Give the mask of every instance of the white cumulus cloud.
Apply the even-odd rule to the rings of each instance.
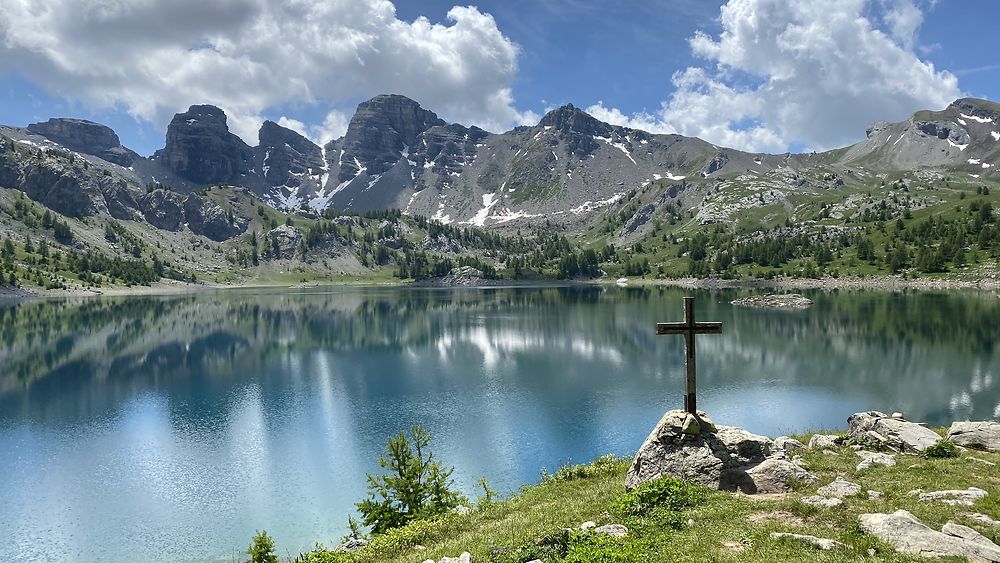
[[[286,120],[287,125],[319,141],[346,130],[345,114],[357,100],[384,92],[408,95],[446,118],[497,130],[537,119],[537,115],[516,111],[510,86],[517,71],[518,46],[500,32],[492,16],[473,7],[453,7],[442,25],[422,17],[412,21],[400,21],[390,0],[135,0],[0,0],[0,70],[15,70],[54,94],[78,99],[95,107],[122,107],[131,114],[163,128],[173,114],[199,102],[217,105],[227,112],[231,129],[253,145],[264,111],[289,104],[334,108],[322,123],[308,124]]]
[[[899,120],[920,109],[940,109],[961,95],[956,76],[920,59],[914,51],[914,38],[922,20],[922,12],[910,0],[870,3],[865,0],[729,0],[721,9],[722,33],[716,38],[699,31],[689,41],[693,54],[706,63],[676,72],[671,79],[675,89],[656,114],[627,116],[617,109],[598,104],[586,110],[607,120],[657,131],[697,136],[716,144],[748,150],[779,152],[795,146],[821,150],[859,141],[866,126],[876,120]],[[882,31],[869,15],[878,13],[890,31]]]

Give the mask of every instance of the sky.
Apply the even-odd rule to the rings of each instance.
[[[920,109],[942,109],[957,97],[972,96],[1000,101],[1000,60],[993,45],[1000,4],[994,0],[659,0],[616,2],[577,0],[484,0],[471,5],[437,0],[0,0],[0,123],[19,126],[53,117],[82,117],[112,126],[127,146],[146,156],[163,146],[165,129],[173,115],[193,104],[210,103],[225,109],[231,130],[253,146],[263,119],[276,121],[322,143],[343,135],[358,103],[382,92],[408,95],[447,120],[499,132],[524,124],[535,124],[545,112],[569,102],[606,121],[656,132],[696,136],[722,146],[765,152],[823,150],[857,142],[872,121],[900,121]]]

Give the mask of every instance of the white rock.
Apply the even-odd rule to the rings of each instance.
[[[839,436],[833,435],[818,435],[811,436],[808,446],[811,449],[824,449],[833,448],[837,446],[836,442],[839,438]]]
[[[778,450],[782,450],[787,452],[806,447],[800,441],[786,436],[780,436],[774,439],[775,446]]]
[[[907,494],[919,496],[920,501],[939,501],[952,506],[971,506],[978,500],[987,496],[987,491],[976,487],[970,487],[965,490],[948,490],[927,492],[917,489],[910,492]]]
[[[867,493],[869,500],[876,500],[880,499],[883,495],[883,493],[882,492],[873,490],[868,490]]]
[[[848,481],[838,476],[834,481],[827,485],[818,488],[817,494],[828,497],[841,498],[854,496],[860,494],[862,489],[860,485]]]
[[[823,550],[830,550],[847,547],[842,543],[834,540],[823,538],[819,538],[814,536],[790,533],[776,532],[770,532],[770,538],[779,539],[785,538],[803,542]]]
[[[992,451],[1000,451],[1000,422],[984,421],[986,422],[954,422],[949,429],[947,439],[954,443],[968,448]]]
[[[464,552],[457,557],[444,557],[436,563],[472,563],[471,554],[468,552]],[[432,559],[427,559],[422,563],[435,563]]]
[[[597,527],[597,526],[596,522],[592,521],[586,521],[580,525],[580,529],[583,530],[589,530]]]
[[[838,498],[829,498],[816,495],[804,497],[801,500],[802,503],[815,506],[830,508],[839,506],[843,504],[842,500]]]
[[[859,515],[859,523],[863,530],[893,545],[898,551],[933,558],[950,556],[967,558],[973,561],[1000,561],[1000,547],[971,528],[950,523],[945,525],[940,532],[936,532],[919,521],[910,513],[904,510],[899,510],[891,514],[876,513]]]
[[[818,478],[808,472],[800,466],[786,459],[775,457],[771,457],[754,467],[746,471],[747,480],[739,486],[743,492],[752,494],[759,493],[781,493],[790,491],[792,483],[798,482],[810,484],[819,482]]]
[[[994,519],[987,515],[979,513],[965,513],[964,515],[973,520],[982,524],[988,525],[996,527],[1000,527],[1000,522]]]
[[[628,529],[624,526],[620,524],[608,524],[596,528],[594,532],[598,534],[603,534],[617,538],[625,538],[628,534]]]
[[[856,452],[856,455],[861,458],[862,461],[856,466],[856,471],[860,472],[870,468],[876,465],[891,467],[896,465],[896,461],[894,456],[890,454],[875,452],[871,452],[862,450]]]
[[[870,411],[852,414],[848,419],[849,433],[852,438],[864,440],[873,440],[895,451],[908,452],[921,452],[940,441],[941,437],[933,431],[920,424],[888,417],[883,413],[876,411]]]

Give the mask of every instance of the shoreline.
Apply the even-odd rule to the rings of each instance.
[[[828,290],[852,289],[884,291],[921,290],[1000,290],[1000,279],[954,280],[924,278],[920,279],[904,279],[900,277],[879,276],[863,278],[858,277],[822,278],[786,278],[764,279],[759,278],[743,279],[694,278],[658,279],[629,278],[627,287],[669,286],[696,289],[768,289],[791,290],[813,289]],[[608,279],[595,281],[601,285],[615,285],[615,280]]]
[[[182,295],[221,291],[263,289],[302,289],[343,286],[350,287],[476,288],[498,288],[546,285],[573,285],[616,286],[616,280],[611,278],[590,280],[495,280],[482,284],[443,284],[426,280],[417,282],[364,280],[332,282],[255,282],[242,284],[192,283],[169,281],[162,281],[150,286],[142,286],[63,290],[36,290],[28,288],[0,289],[0,301],[22,301],[36,299]],[[713,290],[718,289],[830,290],[850,289],[880,291],[979,290],[1000,291],[1000,279],[984,278],[973,280],[935,279],[930,278],[906,279],[899,277],[879,276],[875,277],[805,278],[745,279],[691,278],[655,279],[629,278],[626,287],[654,287],[658,286]]]

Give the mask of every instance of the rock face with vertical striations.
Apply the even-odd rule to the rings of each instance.
[[[258,133],[259,143],[257,150],[260,166],[256,167],[261,173],[268,186],[278,187],[297,188],[305,181],[315,183],[324,172],[326,167],[321,149],[308,139],[293,130],[283,127],[272,121],[265,121]]]
[[[421,108],[417,102],[401,95],[380,95],[360,104],[350,123],[346,134],[341,143],[342,153],[338,181],[343,182],[354,178],[364,169],[369,176],[382,174],[398,162],[404,149],[416,145],[419,135],[432,127],[447,124],[431,111]]]
[[[109,127],[88,120],[68,118],[52,118],[45,122],[34,123],[27,125],[27,131],[44,137],[69,149],[82,153],[96,156],[110,162],[126,167],[130,165],[137,156],[134,152],[121,146],[118,135]]]
[[[253,150],[237,136],[229,131],[225,113],[219,108],[209,105],[192,105],[187,112],[176,114],[168,126],[165,148],[157,152],[153,158],[185,180],[201,185],[224,184],[245,185],[254,160]]]
[[[226,212],[221,206],[209,200],[202,198],[196,194],[189,194],[184,203],[184,211],[186,220],[191,231],[218,242],[232,238],[244,232],[248,225],[248,221],[242,217],[235,217]]]

